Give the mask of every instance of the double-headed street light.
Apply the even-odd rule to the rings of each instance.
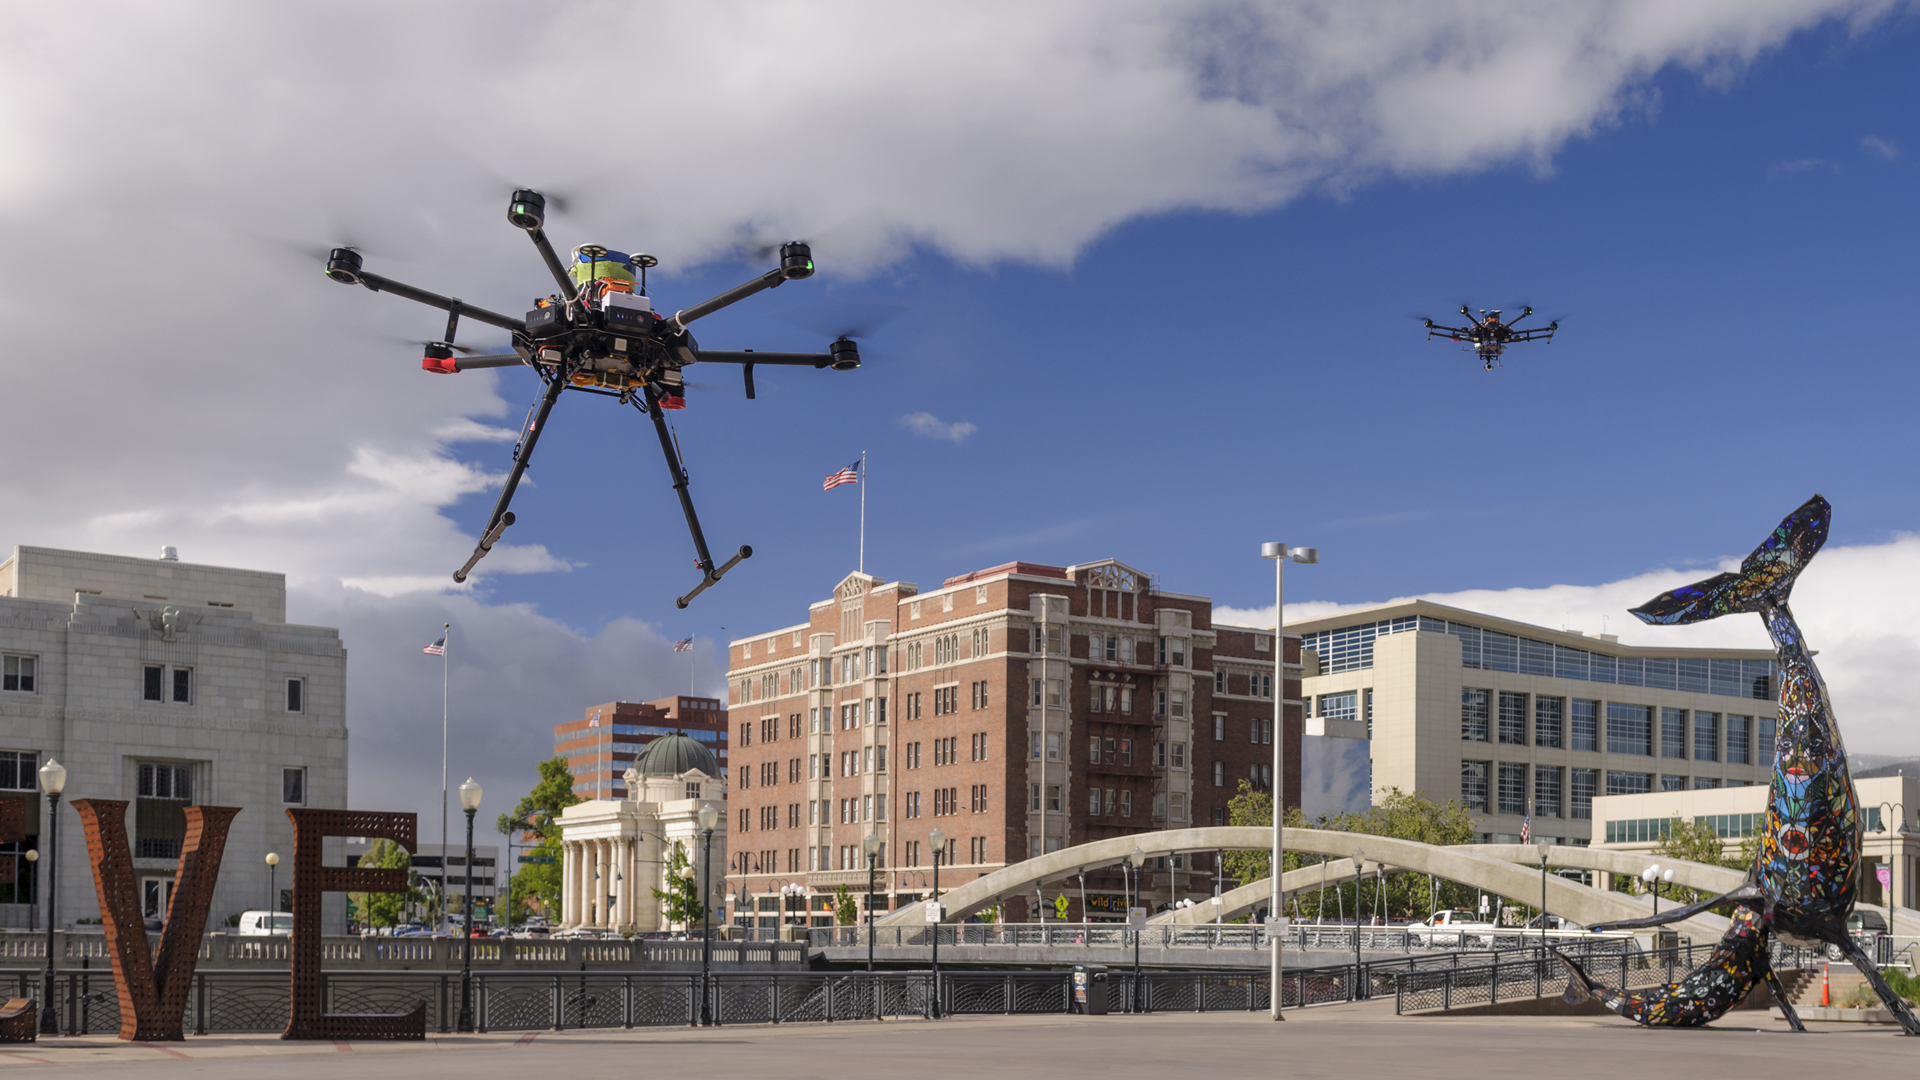
[[[1144,851],[1137,845],[1126,856],[1126,865],[1130,868],[1133,887],[1128,909],[1128,927],[1133,937],[1134,955],[1131,1012],[1140,1012],[1141,971],[1140,966],[1140,941],[1143,925],[1135,925],[1136,910],[1139,906],[1140,886],[1140,872],[1147,858]]]
[[[930,917],[932,994],[931,1015],[936,1019],[941,1017],[940,984],[938,962],[938,943],[943,912],[939,898],[939,871],[945,848],[945,833],[936,827],[928,835],[933,861],[932,898],[928,912]]]
[[[57,923],[57,805],[67,779],[67,770],[51,757],[37,772],[48,801],[47,888],[47,966],[41,993],[40,1033],[55,1035],[60,1034],[58,1010],[54,995],[55,965],[55,927]]]
[[[1890,939],[1894,933],[1894,913],[1896,890],[1896,869],[1902,854],[1902,846],[1890,835],[1888,861],[1889,875],[1886,888],[1887,924],[1887,933]],[[1897,818],[1899,823],[1895,831],[1900,836],[1907,836],[1911,831],[1905,821],[1903,802],[1896,801],[1892,802],[1882,801],[1879,808],[1883,811],[1879,823],[1873,831],[1877,833],[1887,833],[1886,818],[1890,816]]]
[[[875,970],[874,954],[875,936],[874,908],[875,898],[875,880],[877,856],[881,848],[881,842],[875,833],[870,832],[863,837],[861,845],[869,872],[869,885],[866,897],[867,933],[869,949],[867,969],[870,974]]]
[[[1355,848],[1351,856],[1353,861],[1356,887],[1356,906],[1354,936],[1354,997],[1358,999],[1364,997],[1362,993],[1361,916],[1360,883],[1365,872],[1364,849]]]
[[[707,1027],[712,1024],[710,984],[711,940],[710,914],[711,902],[710,876],[711,866],[711,841],[719,821],[719,811],[710,803],[704,803],[696,814],[703,841],[702,868],[702,884],[699,904],[702,914],[703,926],[700,1024]]]
[[[1317,564],[1318,551],[1312,548],[1291,548],[1284,543],[1268,542],[1262,544],[1261,557],[1274,561],[1275,571],[1275,630],[1272,643],[1274,663],[1271,699],[1273,703],[1272,734],[1273,755],[1272,820],[1269,920],[1282,918],[1282,895],[1284,796],[1284,698],[1283,573],[1285,563],[1290,560],[1304,565]],[[1270,977],[1270,1016],[1275,1022],[1283,1019],[1282,947],[1285,934],[1269,934],[1272,951]]]
[[[471,955],[473,944],[473,870],[474,856],[473,835],[475,815],[482,799],[482,787],[470,776],[458,789],[460,803],[466,817],[465,873],[463,926],[461,988],[461,1004],[457,1029],[463,1032],[475,1031],[471,986]]]
[[[1542,838],[1536,841],[1536,847],[1539,857],[1541,868],[1542,902],[1540,909],[1542,956],[1547,945],[1547,868],[1552,845],[1547,839]]]

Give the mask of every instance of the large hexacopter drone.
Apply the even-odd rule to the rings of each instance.
[[[1501,320],[1502,310],[1481,309],[1481,318],[1475,320],[1466,304],[1462,304],[1458,312],[1468,318],[1468,326],[1456,328],[1436,324],[1432,319],[1423,319],[1429,338],[1443,336],[1452,341],[1466,342],[1483,361],[1486,369],[1490,371],[1499,363],[1499,358],[1509,345],[1538,340],[1551,341],[1558,327],[1557,319],[1545,327],[1521,329],[1516,324],[1533,314],[1531,306],[1525,306],[1521,315],[1508,323]]]
[[[753,552],[745,544],[721,566],[714,565],[689,493],[687,473],[663,412],[685,408],[684,367],[700,362],[742,364],[746,397],[755,398],[753,370],[762,364],[850,370],[861,366],[856,343],[843,335],[818,354],[702,350],[686,325],[757,293],[814,274],[809,244],[794,241],[780,246],[780,267],[669,317],[653,311],[644,276],[659,260],[644,254],[627,255],[596,244],[574,248],[571,268],[561,261],[543,230],[546,200],[538,191],[514,191],[507,220],[528,233],[561,290],[537,301],[524,319],[510,317],[364,271],[360,254],[349,246],[331,249],[325,272],[330,279],[411,300],[449,312],[443,340],[426,343],[423,370],[444,375],[477,368],[531,366],[546,386],[523,428],[504,487],[473,554],[452,578],[461,583],[516,519],[508,508],[559,395],[569,389],[615,398],[647,414],[654,424],[696,551],[701,581],[675,603],[682,608]],[[455,355],[471,352],[453,343],[462,316],[510,332],[513,352],[495,355]]]

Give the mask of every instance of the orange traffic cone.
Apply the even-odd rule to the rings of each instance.
[[[1830,995],[1829,970],[1830,964],[1823,963],[1821,1003],[1822,1008],[1831,1006]]]

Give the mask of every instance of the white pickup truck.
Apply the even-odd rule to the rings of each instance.
[[[1408,926],[1407,931],[1411,936],[1430,945],[1467,946],[1474,935],[1492,935],[1496,930],[1495,926],[1473,912],[1462,909],[1441,910],[1422,921]]]

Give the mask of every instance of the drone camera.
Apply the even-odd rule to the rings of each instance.
[[[809,277],[815,272],[809,244],[801,242],[791,242],[781,246],[781,270],[786,280],[797,280]]]
[[[829,345],[829,354],[833,358],[830,365],[833,370],[840,371],[852,370],[861,366],[857,343],[850,339],[841,337]]]
[[[330,279],[343,284],[356,284],[360,282],[360,273],[362,262],[360,255],[352,248],[333,248],[329,255],[325,272]]]
[[[512,225],[529,232],[533,232],[543,227],[545,203],[544,197],[540,193],[529,190],[518,190],[513,193],[508,214],[508,219]]]

